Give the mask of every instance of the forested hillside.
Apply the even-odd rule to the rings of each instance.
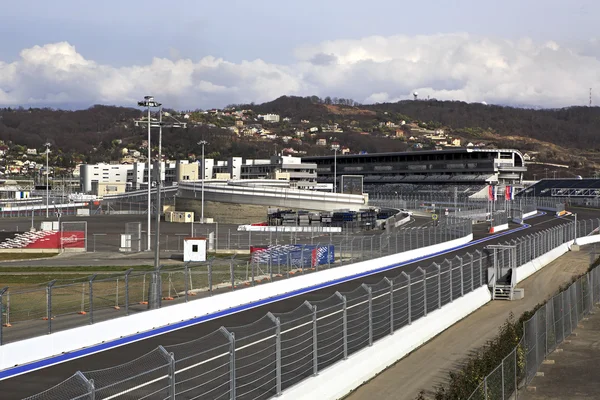
[[[351,99],[285,96],[267,103],[230,106],[224,110],[188,111],[186,115],[188,127],[184,129],[165,129],[163,144],[165,156],[175,159],[195,158],[199,153],[198,140],[208,140],[207,156],[218,158],[236,156],[261,158],[284,150],[298,155],[330,154],[330,143],[337,143],[351,153],[413,150],[438,148],[437,143],[424,139],[423,132],[443,132],[451,139],[461,139],[463,147],[467,143],[490,147],[511,147],[537,155],[537,161],[562,163],[572,170],[592,174],[599,170],[600,107],[574,107],[559,109],[538,110],[459,102],[428,100],[362,105]],[[0,109],[0,139],[6,144],[41,149],[47,141],[63,155],[55,161],[68,168],[77,162],[119,161],[123,154],[123,148],[142,150],[146,129],[134,125],[134,120],[145,115],[139,109],[97,105],[85,110],[72,111],[47,109]],[[260,114],[278,114],[282,119],[276,123],[261,121]],[[327,143],[318,145],[319,138]]]

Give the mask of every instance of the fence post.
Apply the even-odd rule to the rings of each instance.
[[[505,399],[505,387],[504,383],[505,379],[504,366],[504,358],[501,362],[501,379],[502,395],[501,399]],[[515,389],[518,390],[518,388]]]
[[[373,323],[372,302],[372,288],[368,286],[365,284],[361,285],[364,287],[367,292],[368,298],[368,312],[369,332],[368,330],[369,336],[369,346],[372,346],[373,342]]]
[[[312,305],[313,317],[312,315],[313,335],[313,376],[317,376],[318,374],[318,358],[317,335],[317,307],[316,305]]]
[[[281,386],[282,385],[281,380],[281,326],[280,319],[275,317],[270,311],[267,315],[275,324],[276,328],[276,336],[275,334],[276,344],[276,395],[280,396],[282,391]]]
[[[133,270],[133,268],[129,269],[125,272],[125,309],[126,315],[129,315],[129,276],[130,274]]]
[[[452,262],[449,260],[445,259],[444,261],[448,263],[449,267],[449,280],[450,298],[450,303],[453,302],[453,273]]]
[[[437,276],[438,296],[438,309],[442,307],[441,287],[441,266],[436,263],[433,263],[433,265],[437,270]]]
[[[427,285],[426,287],[427,280],[426,282],[427,277],[426,270],[420,267],[416,270],[421,270],[423,275],[423,306],[424,316],[427,316]]]
[[[235,286],[234,267],[234,262],[235,254],[231,257],[230,264],[230,273],[231,287],[232,291],[235,290]]]
[[[471,292],[475,291],[474,290],[474,267],[473,258],[473,254],[468,253],[468,254],[470,258],[471,279]]]
[[[174,353],[168,353],[164,347],[159,345],[159,349],[163,354],[169,363],[168,373],[169,385],[169,395],[168,399],[175,400],[176,393],[175,384],[175,362]]]
[[[388,283],[389,287],[389,291],[390,313],[390,334],[391,336],[394,332],[394,296],[393,281],[388,279],[387,277],[384,277],[384,280]]]
[[[412,321],[411,320],[411,276],[407,274],[404,272],[400,273],[405,276],[406,276],[407,280],[407,309],[408,325],[410,325]]]
[[[4,323],[3,320],[4,307],[2,297],[3,299],[3,295],[8,289],[8,287],[3,287],[5,288],[0,289],[0,345],[1,347],[3,343],[2,332]],[[7,306],[7,308],[7,315],[9,311]],[[8,323],[7,321],[7,325],[8,327]]]
[[[49,282],[46,289],[47,291],[47,312],[48,330],[48,334],[52,334],[52,322],[51,324],[52,318],[52,287],[56,282],[56,280],[52,280],[54,281]]]
[[[460,262],[460,269],[461,287],[461,297],[464,296],[464,271],[463,258],[456,256],[456,257]]]
[[[230,344],[229,357],[230,355],[229,365],[230,371],[230,400],[235,400],[236,396],[236,382],[235,359],[235,332],[229,332],[226,328],[222,327],[219,330],[223,333],[225,337],[229,340]]]
[[[213,290],[212,287],[212,265],[213,259],[211,258],[208,263],[208,282],[209,292],[212,297]]]
[[[184,266],[184,284],[185,296],[185,300],[186,304],[188,302],[189,282],[189,269],[188,264],[187,262]]]
[[[343,359],[346,360],[348,356],[348,350],[347,331],[348,333],[347,324],[347,301],[345,296],[338,292],[334,293],[342,300],[343,308],[342,312],[343,324]]]
[[[91,400],[95,400],[95,388],[94,381],[93,379],[89,380],[79,371],[77,371],[76,374],[84,383],[87,387],[89,392],[89,396],[88,399]]]

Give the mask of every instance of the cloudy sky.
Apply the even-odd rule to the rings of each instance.
[[[587,104],[589,87],[596,88],[600,105],[600,34],[596,27],[600,12],[600,2],[591,0],[420,0],[301,0],[231,0],[227,1],[181,0],[174,2],[129,0],[94,2],[75,0],[32,0],[4,3],[0,15],[0,106],[31,105],[82,109],[96,103],[130,105],[150,93],[169,107],[185,109],[218,107],[233,103],[269,101],[281,95],[314,95],[350,98],[365,103],[404,100],[415,90],[423,97],[526,106],[556,107]]]

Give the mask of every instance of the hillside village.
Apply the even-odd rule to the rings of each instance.
[[[183,130],[164,129],[163,160],[199,159],[199,140],[208,140],[207,155],[214,158],[236,156],[255,158],[278,154],[297,156],[330,154],[336,151],[339,155],[397,151],[439,150],[462,147],[471,148],[495,148],[508,147],[521,149],[526,161],[540,163],[551,162],[572,171],[585,170],[595,174],[597,169],[596,160],[580,152],[574,153],[548,142],[525,136],[502,136],[492,128],[461,128],[433,120],[421,120],[379,105],[361,106],[352,101],[325,102],[311,98],[283,97],[272,102],[259,105],[239,105],[207,110],[168,110],[173,119],[187,123]],[[116,107],[96,106],[88,110],[77,111],[5,109],[0,111],[0,176],[37,178],[45,174],[46,142],[51,144],[48,156],[51,176],[77,176],[77,166],[83,163],[107,162],[129,164],[147,161],[148,146],[144,125],[147,116],[140,110]],[[76,116],[83,121],[104,119],[102,131],[91,133],[84,141],[79,138],[86,135],[85,129],[79,132],[74,128],[66,134],[62,126],[64,120]],[[426,107],[428,102],[424,101],[409,106]],[[153,154],[157,153],[157,143],[152,139]],[[39,125],[45,123],[50,129],[41,129]],[[40,121],[29,121],[43,115]],[[94,117],[94,113],[101,113],[100,117]]]

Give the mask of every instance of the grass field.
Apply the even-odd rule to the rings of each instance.
[[[53,257],[57,255],[57,253],[22,253],[0,253],[0,261],[12,261],[25,260],[36,259],[49,258]]]

